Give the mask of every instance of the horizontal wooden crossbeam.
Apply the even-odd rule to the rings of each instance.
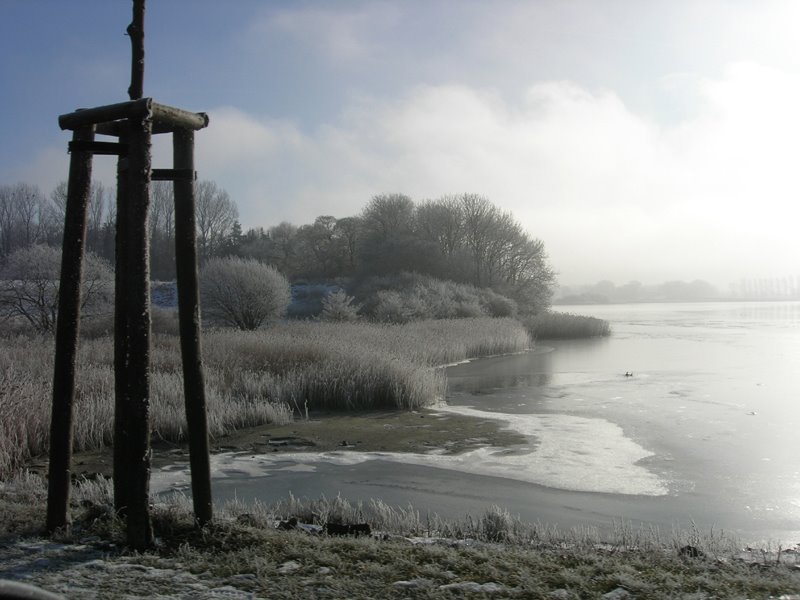
[[[196,172],[191,169],[151,169],[151,180],[156,181],[194,181],[196,178]]]
[[[102,106],[93,108],[79,109],[71,113],[60,115],[58,119],[60,128],[64,130],[69,129],[73,130],[101,123],[131,118],[147,118],[152,112],[152,98],[144,98],[143,99]]]
[[[153,102],[153,129],[163,128],[199,130],[207,127],[209,120],[207,113],[195,113]]]
[[[122,143],[112,142],[80,141],[82,140],[68,142],[68,149],[70,153],[79,151],[88,152],[97,155],[112,155],[123,156],[127,154],[128,149],[128,145]]]
[[[137,100],[86,109],[80,109],[73,112],[59,116],[59,126],[63,129],[74,130],[83,127],[98,126],[98,133],[110,135],[120,135],[114,132],[117,128],[107,126],[128,119],[151,119],[154,132],[169,132],[181,129],[198,130],[204,128],[208,125],[209,119],[207,113],[194,113],[181,109],[157,103],[150,97]]]

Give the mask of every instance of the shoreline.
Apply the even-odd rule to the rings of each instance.
[[[331,412],[311,413],[309,420],[300,420],[284,425],[269,424],[242,429],[210,441],[212,456],[232,452],[240,454],[283,454],[291,452],[325,453],[334,451],[404,453],[410,454],[424,452],[454,455],[484,447],[506,448],[527,445],[533,442],[529,437],[508,429],[497,418],[463,416],[440,411],[436,406],[414,411],[372,411],[354,414]],[[73,477],[111,477],[113,469],[113,448],[108,446],[98,450],[76,452],[73,457]],[[188,444],[153,439],[151,464],[153,471],[189,461]],[[28,463],[27,470],[44,475],[47,471],[47,456],[41,456]]]
[[[434,459],[460,456],[479,449],[529,450],[536,438],[508,429],[502,415],[468,416],[437,407],[410,412],[378,411],[361,414],[317,413],[312,418],[283,425],[266,425],[237,431],[212,442],[212,464],[217,463],[213,480],[215,504],[231,500],[270,502],[290,496],[311,498],[343,496],[352,500],[380,499],[393,506],[412,505],[422,513],[463,516],[480,514],[488,507],[496,503],[526,521],[552,524],[561,529],[590,527],[610,532],[622,524],[635,527],[722,529],[748,540],[784,540],[795,543],[792,524],[787,522],[760,530],[743,529],[735,514],[724,507],[700,505],[692,495],[642,495],[595,491],[580,491],[507,477],[500,473],[474,473],[437,464],[382,459],[380,453],[413,455],[427,451]],[[153,441],[151,491],[158,496],[173,491],[189,493],[188,450],[186,445],[157,440]],[[75,454],[73,474],[79,478],[111,477],[113,464],[112,447]],[[46,475],[46,457],[29,465],[29,471]],[[300,463],[297,455],[307,454],[311,460]],[[328,453],[332,459],[319,458]],[[358,465],[358,476],[352,470]]]

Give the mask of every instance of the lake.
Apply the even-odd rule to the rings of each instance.
[[[459,456],[404,455],[343,453],[266,456],[247,460],[231,455],[215,456],[214,497],[273,500],[290,493],[310,497],[342,495],[352,499],[381,498],[391,504],[412,504],[419,509],[455,517],[480,514],[489,504],[498,504],[528,520],[571,526],[611,527],[619,519],[666,528],[691,526],[728,530],[752,540],[800,542],[800,308],[800,302],[747,303],[743,302],[555,307],[560,311],[597,316],[612,323],[613,336],[601,339],[539,343],[531,353],[477,360],[448,368],[447,411],[493,417],[529,436],[529,445],[502,450],[487,448]],[[154,482],[156,491],[177,485],[181,475],[162,473]]]

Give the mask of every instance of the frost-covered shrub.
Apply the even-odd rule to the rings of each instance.
[[[486,314],[480,305],[477,300],[468,299],[464,299],[459,301],[456,307],[456,318],[470,318],[482,316]]]
[[[376,277],[362,282],[354,290],[356,297],[365,305],[361,313],[375,320],[389,322],[406,322],[410,320],[431,319],[467,318],[485,316],[495,316],[500,317],[515,316],[517,307],[514,301],[487,288],[480,289],[474,286],[412,273],[402,273],[388,277]]]
[[[493,317],[516,317],[518,310],[517,303],[512,299],[501,295],[488,288],[482,291],[481,298],[483,306],[489,315]]]
[[[350,321],[354,321],[358,319],[358,312],[361,307],[359,304],[354,303],[354,297],[348,296],[344,290],[340,289],[329,293],[322,299],[322,305],[321,320],[326,321],[343,322]]]
[[[507,510],[496,505],[493,505],[488,508],[480,519],[478,532],[481,537],[491,542],[501,542],[510,541],[513,537],[514,521],[510,514]]]
[[[291,298],[289,282],[276,268],[253,259],[246,259],[235,257],[211,258],[204,266],[200,275],[200,288],[204,315],[214,321],[244,330],[253,330],[284,315]]]
[[[412,315],[403,302],[403,298],[399,292],[391,290],[381,290],[376,293],[376,298],[373,304],[372,311],[372,316],[374,320],[382,322],[399,323],[404,323],[412,319]]]

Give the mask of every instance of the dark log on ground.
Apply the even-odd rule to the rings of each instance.
[[[345,525],[333,523],[326,523],[323,530],[328,535],[335,535],[339,536],[350,535],[354,536],[367,535],[371,535],[371,529],[370,525],[366,523],[356,524],[347,524]]]

